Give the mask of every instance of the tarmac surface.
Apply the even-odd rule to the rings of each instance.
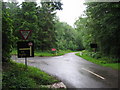
[[[118,88],[119,85],[118,84],[119,79],[118,70],[114,70],[110,68],[106,67],[103,67],[90,62],[83,59],[82,58],[75,55],[75,51],[74,53],[69,53],[61,56],[47,57],[39,57],[27,58],[27,63],[28,65],[36,67],[42,70],[47,73],[56,77],[62,81],[67,87],[68,88]],[[23,58],[16,58],[18,57],[14,55],[13,57],[12,55],[12,59],[19,63],[25,63],[25,59]]]

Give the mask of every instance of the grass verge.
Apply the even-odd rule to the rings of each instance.
[[[25,65],[21,63],[16,63],[12,61],[8,63],[3,63],[3,74],[2,87],[5,88],[49,88],[46,86],[54,83],[59,82],[59,80],[52,76],[51,76],[37,68],[29,66],[28,65],[27,71]]]
[[[82,52],[76,53],[76,55],[81,57],[86,60],[94,63],[102,66],[109,67],[114,68],[112,69],[120,70],[120,69],[119,65],[120,67],[120,63],[114,63],[108,62],[109,60],[109,58],[105,58],[105,57],[97,59],[92,57],[86,53],[89,53],[86,51],[80,51]]]
[[[52,51],[44,52],[36,51],[35,54],[35,56],[42,56],[40,57],[47,56],[57,56],[64,55],[64,54],[72,52],[71,50],[65,50],[67,51],[61,50],[60,50],[55,53],[50,52]]]
[[[39,51],[35,51],[34,55],[37,56],[43,57],[46,56],[58,56],[63,55],[67,53],[74,52],[70,50],[65,50],[67,51],[63,50],[60,50],[55,53],[50,52],[52,51],[43,51],[45,52]],[[13,50],[11,54],[12,55],[17,55],[17,50]]]

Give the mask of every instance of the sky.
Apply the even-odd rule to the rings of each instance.
[[[65,22],[66,22],[73,27],[74,27],[74,23],[78,18],[79,17],[83,14],[83,12],[86,8],[86,7],[83,3],[86,1],[84,0],[62,0],[60,1],[64,4],[62,6],[63,10],[58,10],[57,13],[58,18],[59,16],[60,21]],[[16,1],[21,2],[25,0],[2,0],[5,1]],[[41,0],[34,0],[38,2]]]
[[[86,10],[86,6],[82,3],[86,2],[83,0],[62,0],[61,2],[63,3],[62,8],[63,6],[63,10],[59,11],[57,11],[57,16],[59,16],[60,21],[65,22],[66,22],[73,27],[74,27],[74,23],[78,18],[79,17],[85,12],[82,11]]]

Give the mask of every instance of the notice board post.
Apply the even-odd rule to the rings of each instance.
[[[27,68],[27,57],[34,57],[34,42],[32,41],[20,41],[18,42],[17,43],[17,48],[18,54],[18,58],[25,58],[25,64]]]
[[[19,59],[20,58],[25,58],[25,64],[27,70],[27,58],[30,57],[34,57],[34,42],[32,41],[26,41],[27,40],[29,35],[30,35],[31,31],[32,30],[19,30],[21,35],[24,40],[25,41],[22,40],[23,41],[18,41],[17,44],[17,49],[18,55],[17,53]]]
[[[96,52],[97,48],[97,44],[92,43],[91,42],[90,47],[93,48],[94,52]]]
[[[27,56],[25,59],[25,64],[27,70]]]

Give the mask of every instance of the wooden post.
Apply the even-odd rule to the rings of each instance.
[[[27,70],[27,57],[25,57],[25,64]]]

